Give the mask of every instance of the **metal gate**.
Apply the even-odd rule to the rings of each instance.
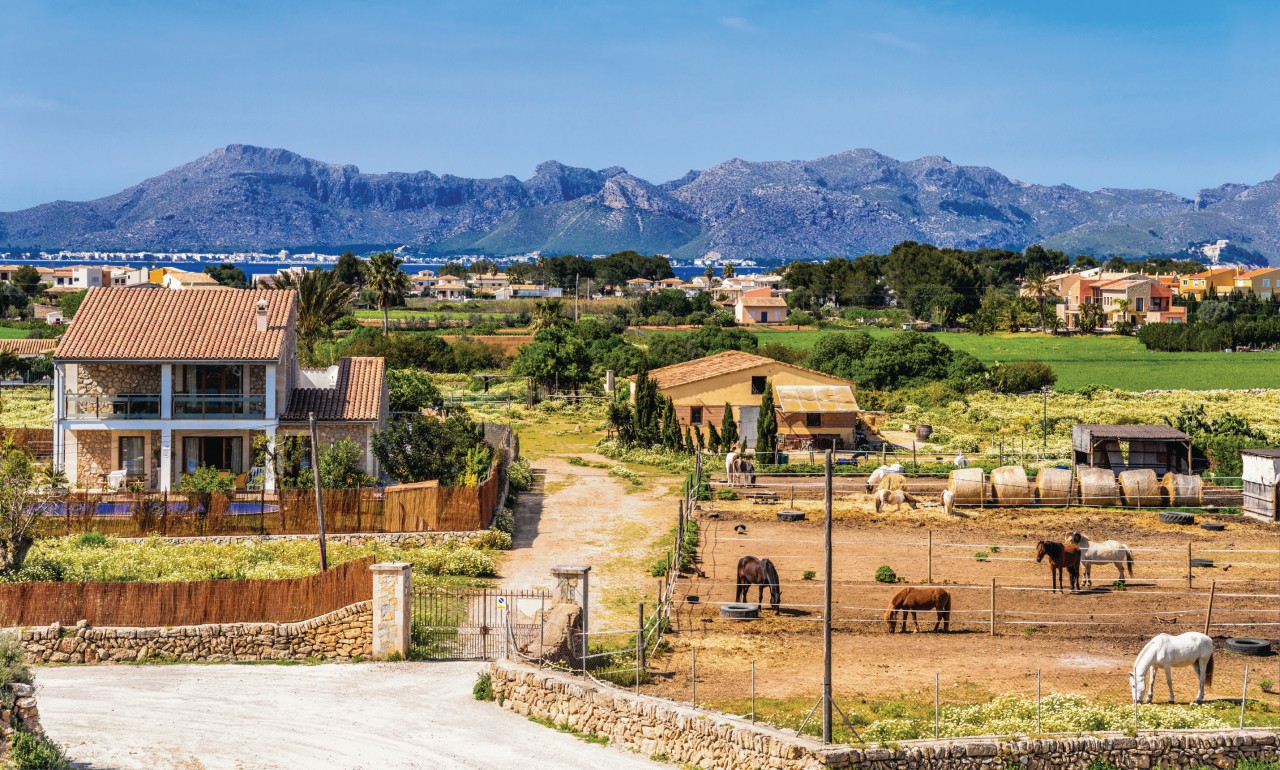
[[[550,603],[550,594],[545,591],[493,589],[446,589],[424,588],[415,589],[412,600],[412,621],[410,639],[410,657],[420,660],[494,660],[511,655],[517,649],[540,644],[543,631],[543,613]]]

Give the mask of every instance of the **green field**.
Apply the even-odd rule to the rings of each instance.
[[[1036,359],[1050,364],[1057,374],[1059,387],[1077,388],[1093,384],[1134,391],[1183,389],[1196,390],[1272,388],[1280,387],[1280,354],[1256,353],[1166,353],[1149,351],[1134,337],[1105,336],[1087,337],[1056,337],[1029,333],[980,336],[975,334],[938,332],[937,336],[950,347],[968,352],[987,363]],[[754,330],[762,345],[775,342],[797,349],[811,349],[819,336],[830,332],[814,331]],[[881,336],[896,333],[888,330],[874,329],[871,334]]]
[[[30,332],[26,329],[22,329],[6,327],[0,327],[0,339],[23,339],[27,337]]]

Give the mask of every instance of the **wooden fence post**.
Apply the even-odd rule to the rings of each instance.
[[[1211,582],[1211,587],[1206,614],[1204,629],[1204,635],[1210,635],[1211,619],[1215,595],[1216,593],[1216,580]]]
[[[1188,540],[1187,551],[1187,585],[1188,589],[1193,587],[1192,556],[1192,542]]]
[[[990,636],[996,636],[996,578],[992,578],[991,585],[991,590],[990,631]]]
[[[932,584],[932,562],[933,538],[932,529],[928,529],[927,576],[927,583]]]

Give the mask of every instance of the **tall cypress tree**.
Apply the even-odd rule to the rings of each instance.
[[[682,450],[692,453],[696,450],[695,444],[690,426],[684,426],[683,443]]]
[[[658,396],[664,401],[661,431],[661,442],[663,447],[672,451],[681,451],[681,434],[673,403],[671,399]]]
[[[707,441],[708,447],[712,452],[718,454],[722,448],[722,439],[718,430],[713,422],[708,422],[708,437]]]
[[[721,447],[726,452],[733,451],[736,447],[739,441],[739,437],[737,424],[734,419],[731,405],[726,403],[724,409],[724,414],[722,420],[720,431],[721,435]]]
[[[777,423],[772,386],[766,381],[757,424],[756,449],[756,455],[768,458],[769,463],[776,462],[774,456],[777,432]]]
[[[704,434],[700,427],[693,431],[696,442],[696,449],[700,452],[705,450],[706,446]]]

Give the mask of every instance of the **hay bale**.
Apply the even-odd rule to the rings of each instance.
[[[1162,498],[1161,489],[1158,478],[1154,470],[1148,469],[1122,471],[1119,475],[1119,485],[1122,492],[1125,505],[1136,507],[1156,507],[1160,505]]]
[[[992,497],[998,505],[1029,505],[1032,500],[1032,490],[1025,469],[1021,466],[1002,466],[991,471],[990,480]]]
[[[1160,484],[1165,500],[1164,504],[1172,507],[1197,506],[1203,505],[1203,482],[1199,476],[1168,472],[1162,478]]]
[[[984,480],[984,472],[982,468],[972,467],[971,468],[955,469],[949,472],[948,489],[953,493],[956,505],[978,505],[984,503],[986,496],[986,492]]]
[[[1077,471],[1077,477],[1080,500],[1083,505],[1090,506],[1115,506],[1119,504],[1117,487],[1115,474],[1112,470],[1103,468],[1079,467]]]
[[[889,473],[880,479],[876,485],[875,490],[887,489],[892,491],[901,490],[906,490],[907,486],[907,480],[904,474]]]
[[[1073,497],[1074,487],[1071,470],[1067,469],[1050,467],[1040,469],[1037,473],[1035,485],[1038,504],[1045,505],[1069,505]]]

